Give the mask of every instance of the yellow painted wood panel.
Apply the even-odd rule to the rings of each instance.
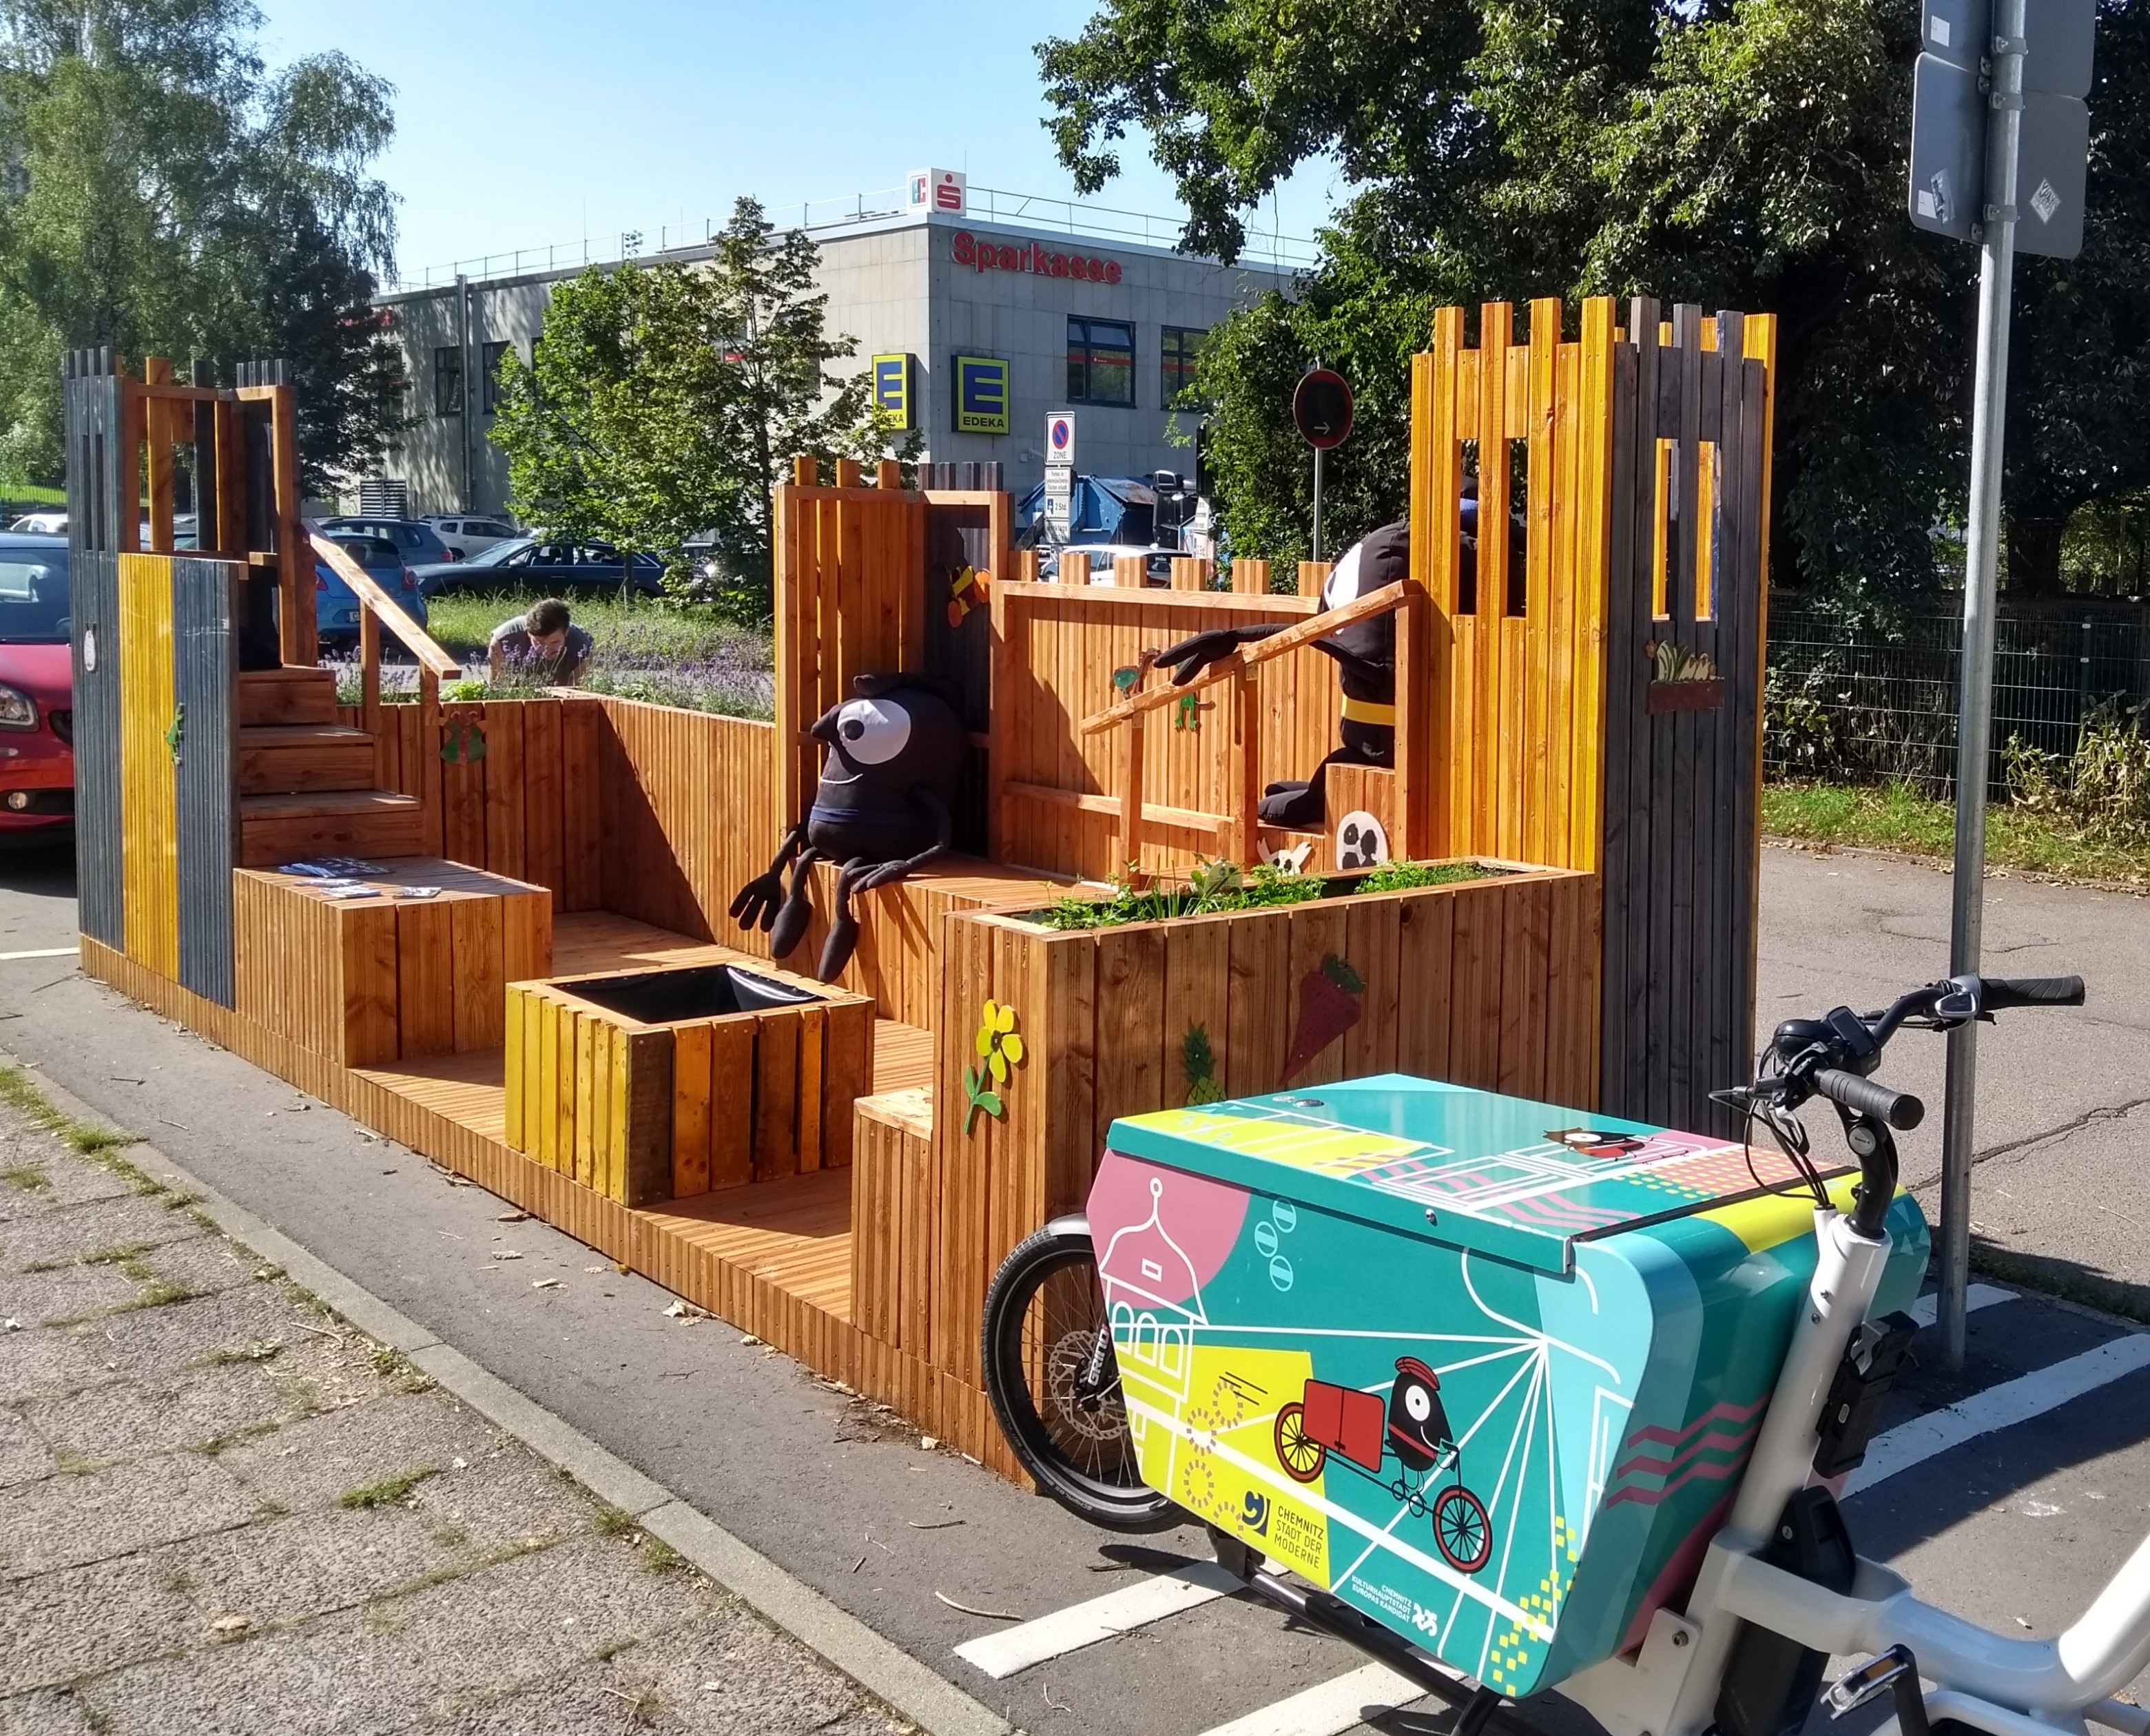
[[[119,558],[120,651],[124,939],[128,956],[170,980],[178,976],[178,829],[175,765],[169,739],[175,715],[171,558],[159,556],[123,555]]]

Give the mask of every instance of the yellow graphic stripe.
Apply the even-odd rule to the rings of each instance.
[[[169,557],[121,555],[118,561],[120,623],[120,711],[123,930],[124,950],[130,958],[171,981],[178,977],[178,860],[175,763],[169,739],[175,709],[172,599],[173,562]]]

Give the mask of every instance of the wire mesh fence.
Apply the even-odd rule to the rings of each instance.
[[[1901,781],[1930,795],[1953,795],[1962,630],[1960,615],[1910,620],[1894,638],[1848,633],[1840,623],[1779,602],[1770,610],[1765,700],[1764,770],[1770,779],[1809,778],[1854,782]],[[2064,612],[2047,608],[2034,613],[2002,613],[1996,621],[1991,793],[2003,794],[2003,758],[2011,738],[2049,754],[2072,756],[2086,718],[2102,703],[2141,705],[2150,695],[2150,636],[2140,609]]]

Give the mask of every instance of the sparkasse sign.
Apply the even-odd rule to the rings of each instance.
[[[982,272],[997,270],[1116,285],[1122,281],[1123,270],[1119,261],[1051,250],[1042,243],[1028,243],[1019,246],[974,235],[967,230],[957,230],[952,239],[952,256],[955,263]]]

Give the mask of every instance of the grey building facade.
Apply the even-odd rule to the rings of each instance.
[[[1007,487],[1019,492],[1042,479],[1047,413],[1074,412],[1078,470],[1116,477],[1194,467],[1189,447],[1173,442],[1173,402],[1202,335],[1233,308],[1292,282],[1289,270],[1219,264],[1153,246],[1029,226],[982,215],[922,211],[858,218],[809,229],[819,248],[818,285],[827,294],[826,329],[856,340],[857,356],[835,368],[872,370],[886,403],[902,402],[926,460],[1001,462]],[[491,442],[493,368],[507,346],[528,361],[554,286],[578,272],[556,271],[451,283],[381,296],[403,346],[414,421],[382,467],[382,478],[402,484],[411,513],[505,511],[509,487],[505,457]],[[641,262],[706,260],[709,250],[701,246],[652,255]],[[1181,412],[1178,431],[1191,434],[1191,418]]]

